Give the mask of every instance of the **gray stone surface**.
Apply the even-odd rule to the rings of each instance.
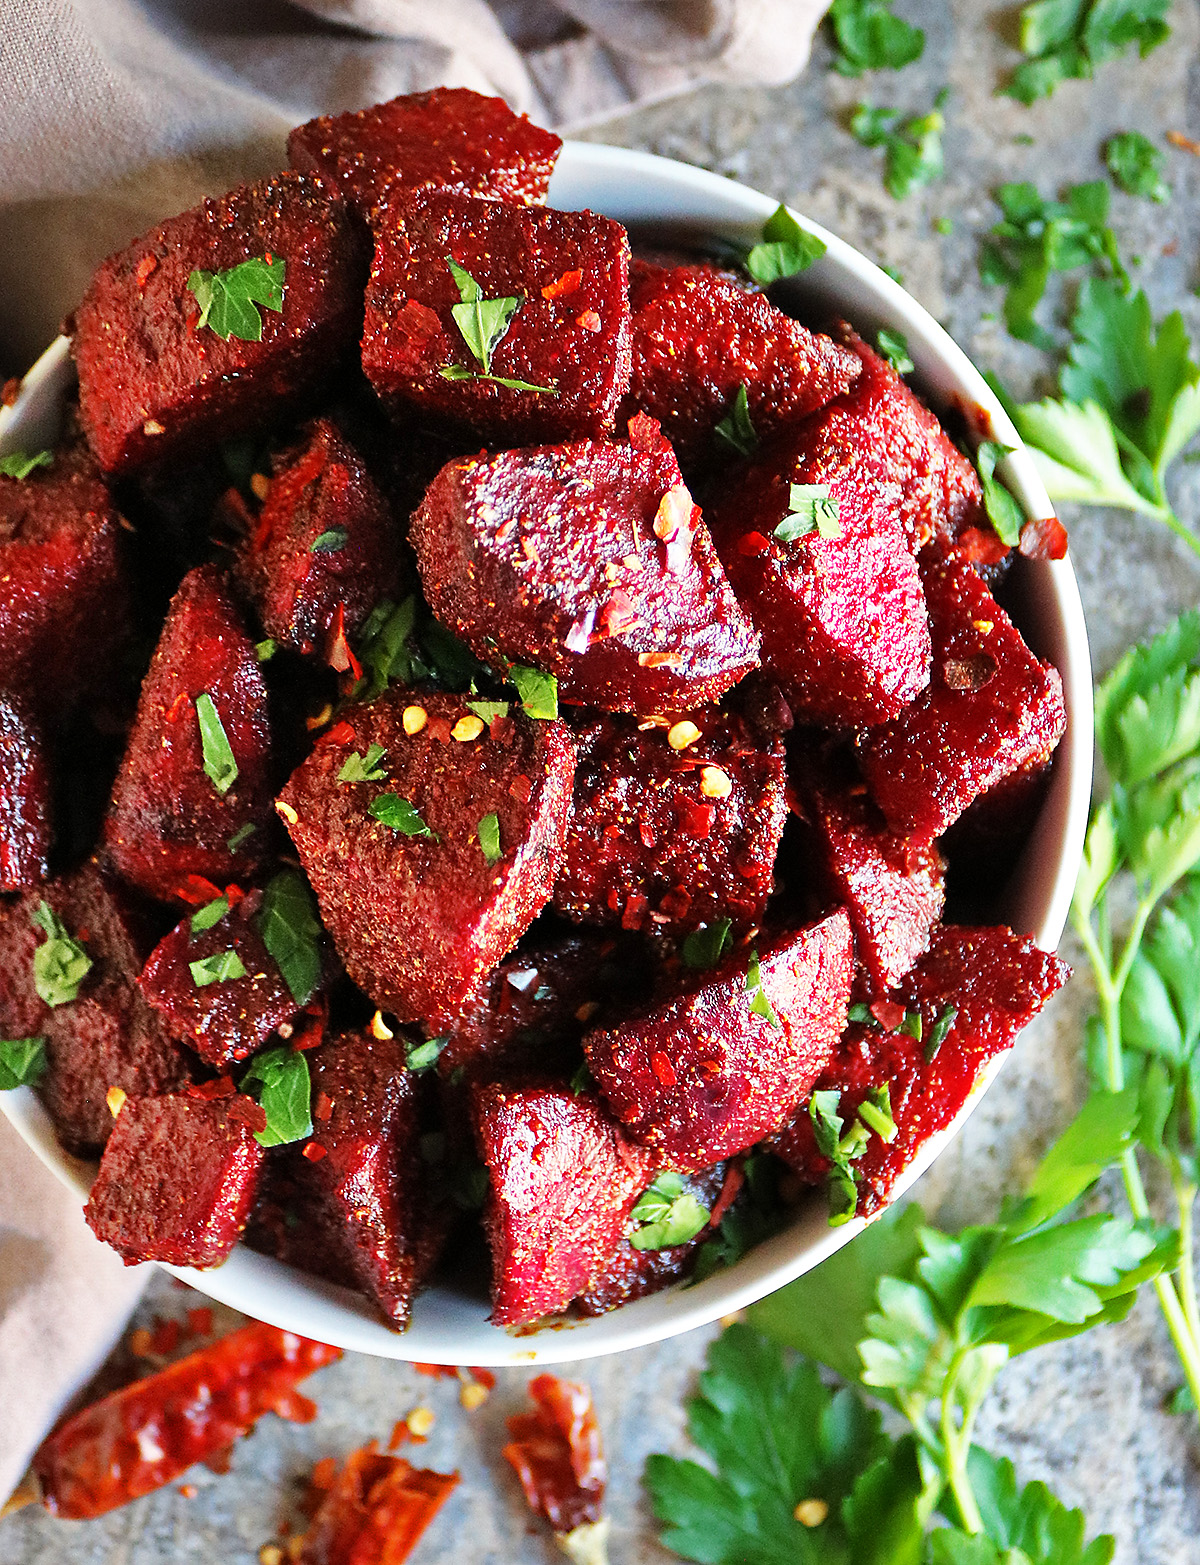
[[[1107,65],[1095,83],[1067,84],[1048,102],[1027,110],[991,92],[1012,59],[1013,8],[970,0],[900,0],[899,10],[927,27],[925,59],[905,72],[853,84],[829,72],[822,43],[804,80],[778,91],[710,90],[624,118],[595,131],[591,138],[640,147],[712,168],[793,202],[873,256],[900,269],[908,286],[984,368],[995,368],[1020,397],[1050,389],[1048,359],[1010,340],[995,319],[997,291],[980,289],[976,267],[978,235],[996,218],[988,193],[1001,179],[1030,178],[1044,188],[1100,175],[1099,148],[1113,131],[1135,127],[1156,138],[1169,128],[1200,134],[1200,12],[1192,2],[1174,5],[1174,38],[1147,61]],[[464,1481],[417,1552],[417,1561],[485,1565],[559,1557],[530,1523],[499,1452],[505,1414],[520,1402],[527,1372],[508,1371],[485,1408],[469,1416],[458,1406],[453,1382],[423,1379],[407,1366],[355,1358],[325,1370],[313,1386],[322,1414],[307,1428],[266,1419],[222,1479],[200,1470],[194,1499],[170,1490],[93,1524],[63,1524],[29,1511],[0,1524],[0,1565],[154,1565],[168,1561],[249,1561],[274,1532],[312,1461],[390,1432],[393,1421],[421,1402],[439,1414],[424,1457],[433,1467],[459,1467]],[[1180,1378],[1149,1296],[1125,1323],[1028,1357],[1005,1371],[980,1420],[981,1441],[1013,1457],[1023,1479],[1042,1478],[1088,1515],[1089,1531],[1114,1531],[1121,1565],[1188,1565],[1200,1558],[1200,1504],[1195,1426],[1164,1414],[1161,1403]],[[1090,995],[1080,976],[1027,1033],[965,1132],[918,1188],[919,1199],[947,1225],[989,1216],[1073,1110],[1080,1092],[1079,1044]],[[637,1479],[647,1451],[682,1446],[682,1402],[711,1334],[702,1333],[577,1369],[595,1388],[610,1455],[614,1565],[648,1565],[671,1558],[656,1545]],[[1098,669],[1108,668],[1125,645],[1200,598],[1200,563],[1164,531],[1115,513],[1067,513]],[[1123,250],[1143,256],[1140,275],[1158,311],[1179,306],[1193,334],[1200,334],[1196,254],[1200,228],[1200,159],[1171,152],[1175,199],[1164,209],[1117,194],[1112,207]],[[879,155],[856,146],[842,126],[859,96],[921,112],[946,82],[954,89],[947,110],[947,178],[899,206],[881,189]],[[1181,465],[1175,499],[1181,514],[1200,522],[1200,468]],[[163,1276],[152,1285],[144,1313],[175,1313],[189,1300]],[[954,219],[949,237],[933,229],[939,215]]]

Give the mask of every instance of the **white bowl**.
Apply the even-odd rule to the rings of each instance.
[[[641,1346],[697,1327],[746,1305],[804,1273],[854,1237],[862,1219],[831,1229],[822,1195],[816,1192],[788,1229],[697,1286],[678,1285],[599,1317],[514,1334],[490,1324],[487,1300],[444,1285],[428,1289],[416,1299],[411,1327],[401,1335],[385,1327],[360,1297],[239,1246],[225,1264],[212,1271],[166,1268],[199,1290],[258,1319],[346,1348],[391,1358],[437,1363],[491,1365],[559,1362]],[[1075,577],[1069,561],[1037,564],[1021,559],[1024,634],[1036,650],[1062,673],[1069,721],[1038,820],[996,915],[1049,950],[1056,946],[1067,916],[1086,826],[1092,767],[1092,698],[1087,637]],[[993,438],[1016,449],[1002,471],[1030,517],[1050,516],[1054,510],[1015,429],[978,371],[939,325],[894,281],[838,237],[802,219],[829,247],[821,260],[787,286],[808,315],[843,314],[868,338],[883,324],[905,333],[916,368],[914,379],[933,406],[964,414],[978,438]],[[775,200],[709,172],[643,153],[568,141],[552,178],[550,203],[564,209],[590,208],[631,225],[667,227],[681,236],[720,236],[754,242]],[[30,370],[15,406],[0,412],[0,451],[38,448],[53,439],[61,402],[73,382],[66,342],[60,337]],[[34,1092],[25,1088],[0,1095],[0,1108],[44,1164],[84,1200],[95,1168],[63,1154]],[[897,1195],[908,1187],[955,1136],[1002,1062],[997,1060],[952,1124],[927,1142],[897,1184]]]

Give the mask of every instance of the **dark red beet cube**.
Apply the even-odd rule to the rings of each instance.
[[[493,1320],[500,1326],[523,1325],[561,1310],[597,1276],[623,1238],[632,1208],[650,1181],[656,1164],[653,1154],[630,1143],[594,1095],[547,1087],[512,1089],[493,1084],[478,1090],[474,1098],[474,1119],[479,1149],[491,1179],[483,1218],[493,1257]]]
[[[864,423],[839,450],[841,466],[808,458],[810,421],[785,434],[764,456],[728,475],[708,513],[714,541],[737,598],[762,636],[762,665],[781,687],[797,718],[831,727],[862,726],[895,717],[927,684],[931,641],[919,573],[898,515],[900,491],[895,483],[861,482],[858,467],[870,431]],[[790,514],[792,485],[824,484],[839,508],[830,537],[814,528],[787,541],[774,535]]]
[[[264,1152],[249,1126],[258,1107],[241,1095],[210,1101],[183,1094],[149,1098],[128,1097],[118,1114],[83,1215],[97,1236],[118,1251],[128,1264],[151,1260],[182,1266],[213,1267],[227,1259],[247,1221]],[[239,1118],[238,1104],[250,1112]]]
[[[641,727],[633,718],[600,716],[579,729],[573,817],[553,905],[573,919],[639,930],[685,931],[729,917],[738,932],[760,922],[773,882],[773,866],[787,814],[782,743],[761,749],[737,716],[709,707],[667,726]]]
[[[236,573],[255,603],[265,634],[301,653],[317,652],[328,659],[338,629],[353,636],[380,598],[399,598],[402,576],[399,535],[389,507],[358,454],[331,420],[321,417],[305,430],[300,444],[276,457],[267,497],[239,553]]]
[[[155,898],[193,903],[208,897],[191,889],[196,877],[216,886],[250,877],[262,858],[270,812],[270,739],[266,688],[254,649],[221,573],[211,565],[190,572],[174,597],[142,690],[135,722],[116,782],[105,828],[105,846],[115,869],[128,881]],[[213,721],[213,713],[237,770],[232,782]]]
[[[322,176],[337,185],[345,201],[365,219],[393,186],[436,189],[527,204],[542,202],[562,143],[559,137],[514,114],[501,98],[484,96],[464,88],[441,88],[404,96],[352,113],[320,117],[292,130],[287,141],[291,167]]]
[[[50,467],[37,468],[24,480],[0,475],[0,678],[8,691],[26,696],[47,719],[56,719],[85,696],[102,693],[113,680],[129,626],[130,601],[120,542],[121,532],[115,507],[90,453],[81,442],[57,451]]]
[[[893,994],[898,1014],[912,1009],[921,1015],[922,1039],[869,1024],[851,1024],[815,1087],[841,1092],[837,1111],[848,1129],[868,1092],[886,1083],[898,1135],[889,1144],[873,1133],[862,1158],[852,1165],[860,1184],[858,1215],[869,1215],[885,1203],[895,1182],[928,1137],[949,1125],[967,1100],[987,1062],[1011,1047],[1020,1031],[1065,982],[1071,971],[1062,961],[1003,927],[940,926],[931,946]],[[805,1177],[817,1183],[829,1170],[829,1162],[817,1151],[808,1109],[803,1106],[779,1137],[774,1150]],[[929,1060],[935,1029],[952,1012],[949,1026]]]
[[[1037,659],[969,563],[953,553],[927,563],[923,573],[933,640],[933,675],[927,692],[894,721],[873,730],[861,741],[860,762],[875,799],[895,831],[930,838],[941,834],[975,798],[1018,769],[1047,761],[1064,732],[1066,718],[1059,671]]]
[[[430,486],[410,525],[424,587],[435,613],[459,632],[483,660],[507,659],[555,674],[563,700],[644,714],[683,709],[718,698],[757,663],[758,638],[741,612],[668,444],[653,435],[642,446],[588,442],[465,458],[448,463]]]
[[[90,863],[73,874],[27,893],[0,909],[0,1037],[44,1036],[48,1064],[37,1088],[62,1144],[70,1151],[86,1155],[105,1143],[114,1123],[105,1097],[112,1086],[133,1097],[177,1092],[191,1075],[182,1050],[169,1038],[159,1018],[138,992],[136,982],[151,941],[127,895]],[[34,957],[48,937],[32,920],[43,902],[61,919],[71,937],[82,946],[92,965],[83,976],[75,1000],[49,1006],[36,989]]]
[[[351,976],[381,1008],[406,1021],[422,1020],[439,1029],[450,1022],[546,904],[558,872],[570,808],[575,756],[570,732],[563,723],[530,719],[518,710],[485,726],[462,697],[446,694],[420,695],[394,686],[386,697],[349,710],[292,776],[277,804],[315,890],[324,921]],[[341,781],[338,776],[356,754],[365,761],[373,746],[383,747],[376,781]]]
[[[52,842],[50,773],[40,731],[25,704],[0,690],[0,892],[12,892],[40,883],[48,874],[48,858]]]
[[[855,353],[809,330],[774,306],[765,294],[749,289],[710,265],[686,265],[669,268],[635,260],[631,268],[632,378],[622,417],[640,410],[658,420],[684,463],[713,453],[716,425],[729,414],[740,387],[745,386],[750,418],[759,440],[769,439],[777,430],[818,409],[851,387],[862,367]]]
[[[262,899],[254,893],[237,901],[216,923],[195,933],[191,927],[194,915],[205,923],[208,909],[187,917],[155,947],[138,981],[141,992],[160,1015],[171,1036],[191,1047],[206,1063],[218,1069],[249,1056],[262,1046],[273,1032],[296,1016],[298,1009],[281,971],[267,950],[254,920]],[[220,959],[230,952],[244,972],[238,977],[220,978]]]
[[[563,212],[434,193],[412,194],[399,190],[375,215],[376,252],[367,291],[362,356],[364,369],[386,407],[395,414],[409,409],[450,419],[506,446],[605,434],[611,430],[618,402],[629,386],[628,238],[620,224],[588,212]],[[517,389],[483,377],[484,365],[469,346],[451,310],[463,300],[449,258],[473,278],[484,300],[518,298],[522,301],[489,356],[489,375],[547,389]]]
[[[776,1131],[805,1096],[828,1061],[845,1024],[853,971],[853,939],[848,915],[840,909],[814,925],[763,940],[759,949],[759,984],[753,988],[745,950],[690,983],[681,994],[642,1017],[608,1031],[593,1031],[583,1042],[590,1069],[608,1105],[635,1141],[654,1148],[669,1167],[696,1170],[743,1150]]]
[[[233,437],[269,419],[318,385],[352,348],[361,318],[362,266],[358,240],[345,207],[319,178],[287,171],[261,183],[242,186],[163,223],[102,263],[75,314],[72,350],[79,370],[81,419],[91,448],[104,471],[126,474],[170,455]],[[285,260],[283,310],[260,307],[261,340],[223,339],[211,325],[199,326],[200,305],[187,283],[194,270],[217,274],[255,257]]]

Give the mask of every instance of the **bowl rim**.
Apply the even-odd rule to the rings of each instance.
[[[786,1229],[699,1284],[680,1283],[592,1319],[551,1322],[517,1333],[490,1324],[486,1301],[439,1285],[418,1294],[408,1330],[400,1334],[384,1324],[360,1296],[238,1245],[224,1265],[209,1271],[164,1265],[163,1269],[214,1299],[259,1319],[337,1346],[387,1358],[443,1364],[518,1365],[558,1363],[644,1346],[710,1323],[785,1285],[845,1245],[866,1225],[862,1217],[831,1229],[818,1192]],[[1019,890],[1009,920],[1046,950],[1054,950],[1066,922],[1089,812],[1093,751],[1091,674],[1087,632],[1070,557],[1056,563],[1021,560],[1037,647],[1062,673],[1068,721],[1042,809],[1010,883]],[[962,413],[973,435],[1014,448],[999,469],[1031,519],[1055,514],[1035,466],[997,397],[960,347],[909,293],[847,242],[792,208],[802,225],[826,244],[826,254],[790,286],[811,305],[843,309],[865,336],[886,324],[905,333],[916,368],[914,378],[933,403]],[[588,206],[624,221],[752,242],[778,201],[719,175],[652,154],[592,143],[566,141],[551,186],[548,204],[566,209]],[[59,336],[29,370],[15,404],[0,411],[0,453],[22,440],[48,442],[73,375],[68,344]],[[63,1152],[32,1088],[0,1093],[0,1110],[48,1169],[85,1200],[95,1167]],[[992,1061],[952,1123],[929,1138],[896,1183],[892,1200],[900,1198],[957,1135],[1003,1064],[1005,1054]]]

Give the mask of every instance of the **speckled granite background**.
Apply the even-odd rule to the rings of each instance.
[[[1094,83],[1071,83],[1031,110],[992,94],[1011,62],[1016,9],[972,0],[900,0],[899,11],[927,29],[926,55],[915,67],[854,83],[830,73],[823,43],[803,81],[777,91],[708,90],[603,126],[591,138],[645,149],[708,167],[786,199],[904,275],[906,284],[982,366],[994,368],[1021,397],[1050,390],[1047,357],[1011,340],[995,319],[998,291],[980,289],[976,264],[978,236],[996,217],[988,192],[1003,179],[1030,178],[1043,188],[1099,176],[1101,143],[1116,130],[1136,128],[1158,140],[1168,128],[1200,136],[1200,9],[1193,0],[1175,0],[1172,40],[1147,60],[1106,65]],[[416,1551],[416,1565],[539,1565],[561,1556],[528,1517],[512,1476],[499,1457],[504,1416],[521,1402],[528,1371],[506,1371],[482,1410],[464,1413],[453,1382],[424,1379],[405,1365],[349,1357],[311,1383],[321,1411],[316,1423],[300,1428],[269,1418],[238,1448],[230,1474],[193,1473],[194,1498],[171,1489],[93,1523],[58,1523],[31,1509],[0,1523],[0,1565],[156,1565],[166,1561],[249,1562],[277,1530],[313,1460],[388,1434],[395,1420],[422,1403],[438,1416],[421,1461],[461,1471],[464,1480]],[[1006,1369],[979,1422],[980,1441],[1014,1458],[1022,1480],[1041,1478],[1088,1515],[1089,1532],[1113,1531],[1120,1565],[1192,1565],[1200,1559],[1200,1476],[1195,1425],[1161,1411],[1179,1377],[1150,1295],[1126,1322],[1027,1357]],[[1005,1189],[1023,1176],[1078,1101],[1080,1028],[1090,1002],[1085,979],[1077,978],[1027,1033],[963,1135],[917,1189],[937,1219],[952,1225],[993,1214]],[[592,1382],[611,1459],[612,1565],[659,1565],[672,1557],[658,1547],[638,1482],[643,1459],[652,1449],[682,1449],[682,1404],[712,1332],[701,1331],[662,1345],[564,1370]],[[1200,563],[1166,531],[1116,513],[1066,511],[1098,672],[1106,671],[1126,644],[1200,599]],[[1165,208],[1116,193],[1112,213],[1125,253],[1142,257],[1139,275],[1158,313],[1179,306],[1194,337],[1199,337],[1200,158],[1172,151],[1169,174],[1176,194]],[[946,82],[954,89],[947,110],[945,181],[899,205],[882,190],[878,154],[856,146],[843,125],[860,96],[921,113]],[[201,1300],[180,1292],[164,1274],[152,1283],[142,1314],[174,1314]],[[1179,513],[1200,527],[1200,466],[1179,465],[1174,496]],[[954,220],[949,236],[932,226],[939,216]]]

